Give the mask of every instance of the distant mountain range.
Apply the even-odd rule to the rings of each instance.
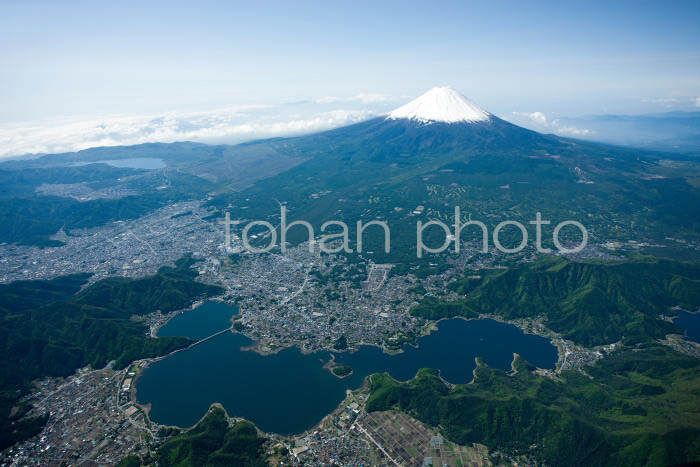
[[[683,112],[678,111],[674,112],[644,115],[599,115],[574,118],[562,118],[558,119],[559,124],[565,127],[586,128],[590,132],[579,137],[592,140],[630,146],[660,150],[685,151],[689,152],[700,151],[700,112]]]

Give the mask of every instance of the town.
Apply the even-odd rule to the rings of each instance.
[[[509,256],[496,250],[485,254],[478,242],[462,243],[459,254],[450,253],[442,270],[421,279],[412,274],[394,274],[393,264],[378,264],[361,254],[346,255],[339,240],[326,243],[335,253],[324,252],[318,239],[264,253],[249,253],[238,243],[226,246],[223,226],[200,201],[176,203],[133,221],[122,221],[95,228],[56,234],[62,246],[45,248],[17,245],[0,245],[0,270],[4,283],[16,280],[45,279],[80,272],[91,273],[89,284],[112,275],[136,278],[148,275],[189,253],[197,260],[195,267],[199,281],[224,287],[225,293],[217,299],[237,305],[241,311],[231,328],[255,340],[255,351],[267,354],[295,345],[305,352],[321,350],[348,351],[363,345],[378,345],[388,352],[397,352],[431,329],[431,323],[407,312],[426,296],[455,300],[458,296],[447,285],[459,276],[479,277],[490,271],[502,269],[503,261],[532,261],[535,256],[531,248]],[[36,390],[24,400],[34,406],[29,415],[48,414],[48,422],[39,437],[23,442],[2,454],[1,465],[80,465],[88,460],[111,466],[129,454],[150,455],[172,432],[149,421],[146,408],[136,403],[134,379],[151,361],[141,360],[122,370],[84,368],[68,378],[49,378],[36,382]],[[377,465],[485,465],[528,462],[499,452],[491,453],[483,446],[458,446],[441,439],[436,432],[403,413],[365,413],[366,386],[355,391],[312,431],[292,438],[266,433],[270,446],[283,446],[283,458],[295,465],[322,466],[332,462],[346,466]],[[548,329],[542,318],[505,321],[527,332],[549,338],[560,352],[555,370],[536,370],[542,375],[554,378],[562,371],[573,369],[583,372],[616,346],[580,347]],[[614,252],[626,246],[621,244],[591,245],[569,257],[615,260]],[[136,319],[148,324],[151,337],[176,313],[164,314],[159,311]],[[676,337],[667,344],[676,347],[691,345]],[[499,316],[481,315],[501,321]]]

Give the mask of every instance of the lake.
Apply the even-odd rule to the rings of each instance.
[[[214,301],[208,301],[192,310],[188,310],[175,316],[158,330],[158,336],[185,336],[197,340],[204,338],[222,330],[231,327],[231,320],[232,316],[238,314],[238,309],[225,303]]]
[[[700,343],[700,313],[690,313],[680,310],[676,312],[677,316],[673,321],[684,329],[686,335],[689,340]]]
[[[363,346],[356,352],[335,353],[336,362],[352,366],[354,373],[343,380],[334,376],[322,366],[330,360],[332,353],[325,351],[304,355],[295,347],[265,356],[241,349],[254,343],[248,338],[238,333],[225,333],[192,348],[151,364],[138,379],[136,387],[139,403],[151,404],[150,418],[157,423],[186,427],[194,425],[213,402],[220,402],[230,415],[249,419],[264,431],[282,434],[296,434],[313,427],[326,415],[333,411],[344,398],[346,390],[360,387],[365,377],[373,373],[387,372],[399,380],[409,380],[422,367],[437,368],[446,380],[457,384],[471,381],[476,356],[482,356],[488,365],[509,371],[514,351],[541,368],[554,368],[557,358],[557,349],[546,338],[525,334],[517,327],[488,319],[474,320],[451,319],[439,322],[437,331],[418,339],[418,347],[406,346],[402,354],[388,355],[375,346]],[[178,333],[200,338],[227,327],[231,316],[238,312],[235,307],[209,301],[200,308],[182,313],[160,330],[168,335]]]

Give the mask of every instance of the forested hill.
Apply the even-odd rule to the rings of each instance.
[[[113,359],[120,368],[137,359],[162,355],[189,344],[190,340],[183,338],[149,338],[147,327],[130,319],[131,315],[139,315],[157,311],[168,312],[186,307],[198,299],[220,294],[223,289],[193,281],[197,274],[189,268],[194,261],[190,258],[185,258],[177,262],[176,267],[163,267],[155,275],[139,279],[110,278],[95,283],[76,294],[87,279],[87,275],[64,276],[48,281],[20,281],[0,286],[0,348],[5,356],[0,363],[0,389],[2,396],[0,411],[0,450],[21,439],[23,430],[21,424],[9,419],[10,410],[31,381],[46,376],[66,376],[87,365],[100,369]]]
[[[697,309],[700,305],[700,264],[648,258],[642,258],[614,263],[581,263],[558,258],[543,258],[534,263],[525,263],[481,279],[465,277],[450,284],[450,288],[463,297],[454,302],[427,298],[411,311],[415,315],[430,319],[458,316],[476,316],[480,313],[496,314],[508,319],[542,316],[547,316],[546,326],[579,344],[590,346],[613,343],[621,340],[627,343],[637,343],[664,337],[668,333],[684,333],[677,325],[660,319],[659,315],[676,305],[688,309]]]
[[[431,425],[440,427],[447,438],[461,444],[482,443],[490,447],[528,456],[552,466],[665,466],[686,463],[700,459],[700,362],[695,358],[682,355],[662,346],[650,345],[620,351],[603,359],[594,367],[587,369],[591,377],[570,370],[558,381],[533,374],[534,367],[519,358],[514,365],[516,373],[510,375],[480,363],[473,383],[448,388],[435,370],[421,370],[414,379],[406,383],[396,382],[387,375],[371,376],[371,394],[367,406],[368,411],[398,408]]]
[[[221,408],[215,407],[192,429],[174,437],[163,444],[156,454],[157,465],[165,467],[176,467],[214,465],[237,467],[266,467],[265,453],[262,447],[265,439],[258,435],[256,428],[251,423],[243,421],[239,422],[230,428],[224,412]]]

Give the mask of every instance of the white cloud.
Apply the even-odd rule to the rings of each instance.
[[[584,129],[568,126],[558,126],[555,132],[562,135],[579,136],[581,137],[590,135],[594,132],[588,129]]]
[[[544,113],[537,111],[532,113],[524,112],[512,112],[513,116],[516,116],[515,120],[521,121],[524,125],[540,131],[546,131],[553,132],[560,135],[582,137],[591,135],[593,133],[591,130],[568,126],[562,124],[556,119],[549,120]]]
[[[700,97],[691,96],[664,97],[643,99],[641,102],[658,106],[671,110],[675,109],[678,110],[687,110],[694,107],[700,107]]]
[[[53,153],[75,151],[92,147],[136,144],[148,142],[198,141],[202,142],[233,143],[264,137],[291,135],[323,130],[368,119],[375,115],[374,111],[339,109],[302,115],[290,112],[279,106],[248,106],[222,109],[206,112],[167,112],[159,114],[138,116],[114,115],[95,117],[72,117],[40,122],[0,126],[0,158],[33,153]]]
[[[643,99],[642,102],[649,103],[657,104],[666,107],[672,107],[679,102],[679,99],[674,97],[663,97],[665,98]]]
[[[340,97],[330,96],[321,98],[316,100],[316,103],[327,104],[327,103],[348,102],[359,102],[365,104],[383,103],[390,102],[395,102],[403,100],[407,98],[407,96],[396,96],[373,93],[360,93],[356,95],[348,97]]]
[[[539,124],[547,126],[546,125],[548,124],[547,119],[547,117],[541,112],[524,113],[518,112],[514,112],[514,114],[523,116],[531,118],[533,121]]]
[[[316,100],[316,103],[324,104],[329,103],[336,103],[341,101],[341,98],[333,96],[329,96],[321,98],[320,98]]]

